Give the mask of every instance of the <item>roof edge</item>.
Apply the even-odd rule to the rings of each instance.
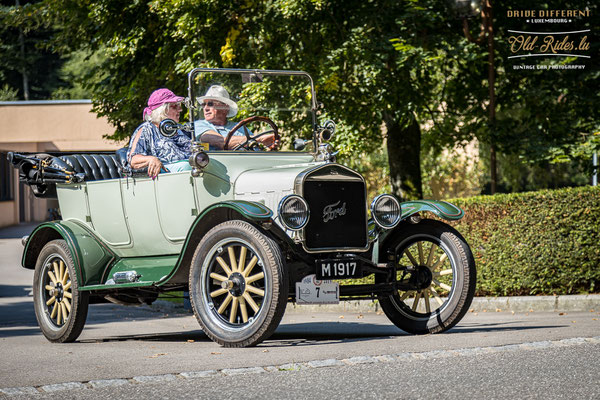
[[[53,105],[76,104],[90,104],[93,102],[89,99],[75,99],[71,100],[41,100],[19,101],[0,101],[0,106],[13,106],[34,105]]]

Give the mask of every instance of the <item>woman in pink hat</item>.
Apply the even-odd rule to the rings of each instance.
[[[143,112],[144,121],[135,131],[131,138],[127,157],[132,168],[137,169],[148,168],[148,175],[154,179],[162,170],[169,172],[177,172],[191,169],[188,160],[191,153],[191,140],[180,131],[175,136],[168,138],[163,136],[159,130],[160,122],[168,118],[178,122],[182,108],[181,103],[185,98],[175,95],[170,89],[162,88],[154,91],[148,99],[148,105]]]

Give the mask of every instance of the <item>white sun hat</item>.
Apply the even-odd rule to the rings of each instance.
[[[237,103],[231,100],[228,92],[223,86],[219,85],[212,85],[207,91],[205,95],[197,99],[200,104],[205,100],[214,100],[219,101],[227,105],[229,109],[227,116],[229,118],[233,117],[238,113],[238,108]]]

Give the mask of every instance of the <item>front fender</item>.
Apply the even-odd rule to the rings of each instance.
[[[261,203],[243,200],[229,200],[222,202],[213,204],[202,211],[194,221],[189,230],[175,267],[171,275],[161,282],[161,284],[170,283],[176,284],[187,283],[190,264],[196,248],[206,233],[215,226],[223,222],[236,219],[240,219],[245,220],[256,225],[271,224],[272,222],[273,212],[267,207]]]
[[[464,211],[460,208],[448,202],[435,200],[416,200],[414,201],[409,201],[401,203],[401,220],[404,220],[414,214],[421,212],[431,212],[441,218],[448,220],[456,220],[461,219],[464,215]]]
[[[117,256],[98,238],[81,225],[73,221],[65,221],[55,221],[42,223],[33,231],[26,241],[22,259],[22,267],[30,269],[34,269],[40,252],[47,243],[53,240],[60,239],[65,240],[73,260],[78,283],[80,287],[91,284],[98,283],[104,270]]]

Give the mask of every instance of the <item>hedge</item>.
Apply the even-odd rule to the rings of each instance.
[[[588,294],[600,292],[600,187],[583,187],[510,194],[502,194],[449,200],[465,210],[465,218],[452,224],[461,232],[471,246],[476,262],[478,273],[477,295],[485,296]]]

